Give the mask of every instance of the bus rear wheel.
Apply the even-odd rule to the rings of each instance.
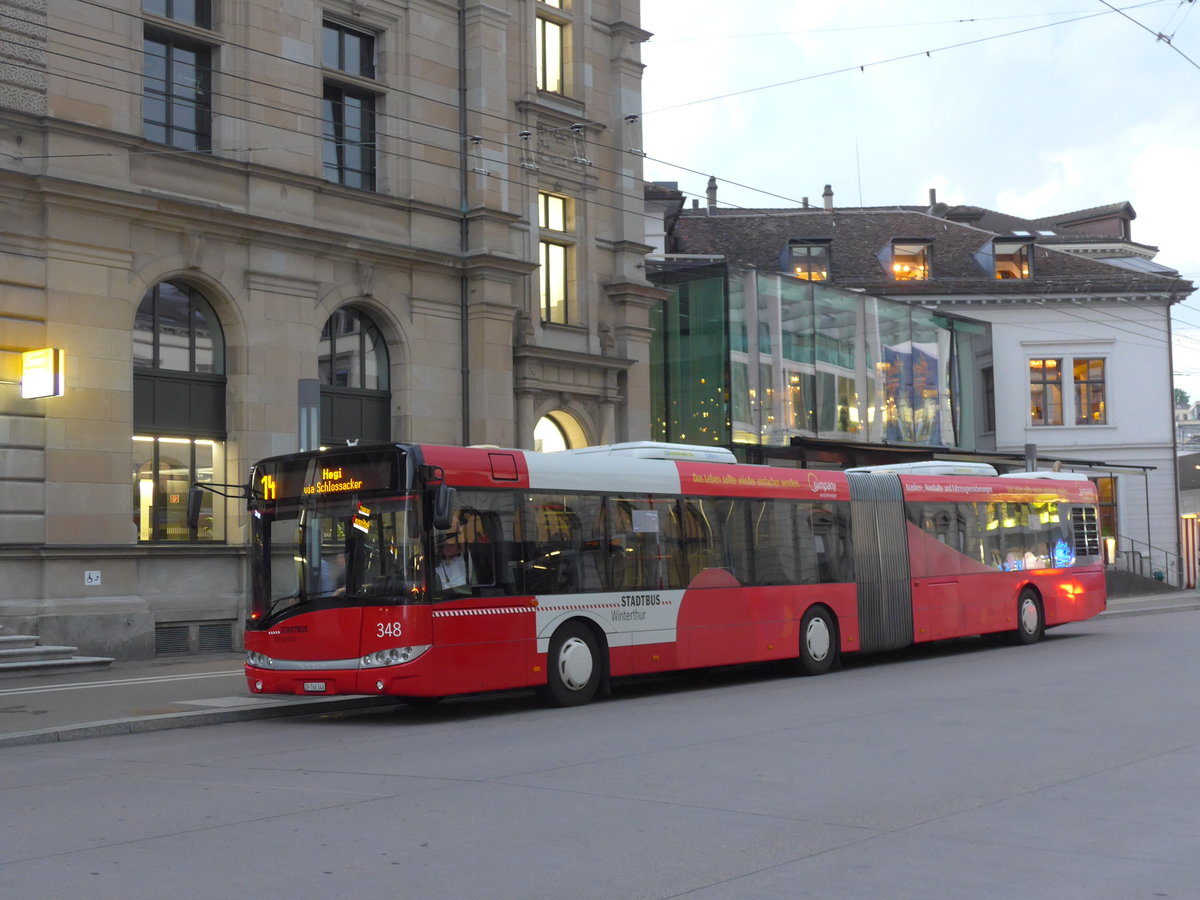
[[[801,621],[799,639],[799,655],[795,667],[798,673],[806,675],[819,675],[827,673],[833,666],[837,653],[837,626],[832,614],[826,607],[816,606],[807,610]]]
[[[592,701],[599,687],[603,667],[598,642],[590,629],[580,623],[568,623],[556,631],[551,640],[547,660],[547,684],[541,692],[544,699],[553,705],[564,707],[582,705]]]
[[[1039,641],[1044,634],[1045,623],[1043,609],[1041,602],[1036,592],[1027,588],[1021,592],[1018,601],[1017,627],[1013,635],[1014,642],[1023,645],[1033,644]]]

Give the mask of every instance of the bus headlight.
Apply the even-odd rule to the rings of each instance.
[[[252,667],[268,669],[273,668],[273,661],[269,656],[255,651],[246,651],[246,663]]]
[[[361,658],[361,668],[375,668],[398,665],[410,662],[420,656],[429,649],[429,645],[420,645],[383,649],[366,655]]]

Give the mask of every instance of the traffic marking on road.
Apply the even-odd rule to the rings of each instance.
[[[22,688],[0,689],[0,696],[10,696],[96,688],[170,682],[210,678],[227,677],[235,675],[244,676],[244,669],[219,672],[152,676],[91,682],[85,682]]]

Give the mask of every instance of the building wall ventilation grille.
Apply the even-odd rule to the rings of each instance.
[[[160,625],[155,627],[155,651],[156,655],[175,653],[185,653],[189,651],[189,627],[185,625]]]

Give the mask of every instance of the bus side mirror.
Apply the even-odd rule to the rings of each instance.
[[[203,490],[194,484],[189,491],[187,509],[187,524],[189,529],[193,530],[197,529],[203,500]]]
[[[443,482],[438,485],[433,498],[432,509],[432,526],[438,530],[448,530],[452,524],[452,510],[454,501],[455,491]]]

